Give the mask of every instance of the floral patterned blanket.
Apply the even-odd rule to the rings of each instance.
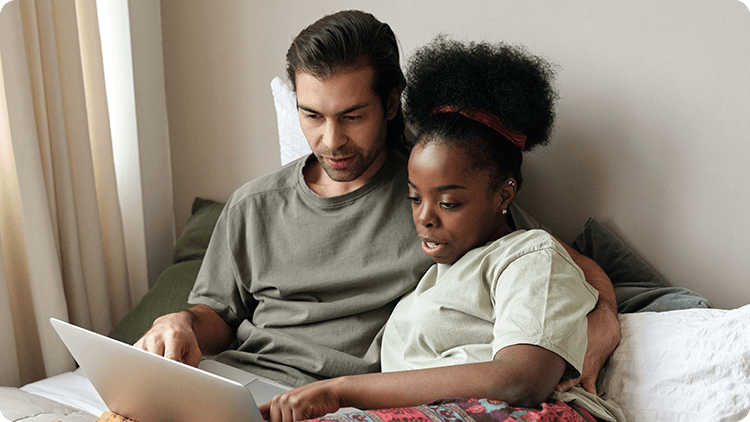
[[[543,403],[541,409],[514,408],[501,401],[485,399],[474,399],[448,398],[425,405],[413,407],[361,411],[315,419],[309,422],[487,422],[596,422],[596,419],[583,409],[569,405],[561,401]],[[96,422],[135,422],[110,412],[106,412]]]
[[[384,409],[356,412],[317,419],[312,421],[365,422],[511,422],[517,421],[554,422],[596,422],[595,418],[583,409],[559,401],[543,403],[541,409],[515,408],[501,401],[485,399],[448,398],[425,405],[405,408]]]

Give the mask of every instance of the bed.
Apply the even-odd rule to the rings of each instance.
[[[598,392],[621,406],[628,421],[738,421],[746,419],[750,409],[750,305],[731,310],[715,309],[700,294],[683,288],[667,286],[652,269],[595,219],[590,219],[572,246],[596,261],[611,277],[617,296],[622,339],[597,381]],[[157,316],[186,308],[188,294],[196,277],[214,225],[223,207],[222,203],[196,197],[192,207],[192,213],[174,248],[172,263],[159,277],[154,286],[134,308],[114,328],[108,336],[133,344]],[[77,369],[17,388],[0,387],[0,412],[5,420],[32,422],[93,422],[108,410],[81,370]],[[519,420],[520,414],[507,409],[504,413],[489,413],[489,403],[448,400],[431,406],[362,415],[356,419],[388,420],[392,419],[457,420],[474,420],[503,421],[508,414]],[[310,152],[299,128],[293,93],[277,77],[271,84],[277,113],[282,164]],[[557,420],[551,416],[525,412],[526,420]],[[473,409],[482,409],[481,413],[471,413]]]

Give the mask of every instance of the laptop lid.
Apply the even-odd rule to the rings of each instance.
[[[157,355],[56,319],[50,318],[51,323],[100,396],[112,412],[140,422],[187,421],[223,422],[227,421],[262,422],[262,418],[250,391],[239,383]]]

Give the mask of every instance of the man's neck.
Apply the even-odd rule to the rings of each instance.
[[[312,161],[307,164],[303,170],[304,178],[306,185],[315,193],[323,197],[333,197],[343,195],[358,189],[366,184],[380,170],[387,160],[389,150],[385,147],[381,152],[378,157],[362,175],[356,179],[348,182],[335,181],[329,177],[317,160]]]

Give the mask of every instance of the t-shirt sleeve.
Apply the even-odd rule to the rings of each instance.
[[[228,227],[228,215],[231,199],[218,219],[197,278],[187,301],[191,304],[202,304],[210,307],[215,311],[231,326],[238,327],[243,320],[251,318],[255,300],[243,287],[239,280],[237,267],[233,257],[230,241],[227,235],[230,231]]]
[[[562,357],[568,363],[564,376],[570,378],[577,378],[581,374],[587,343],[587,314],[595,305],[598,294],[585,280],[582,272],[563,251],[555,247],[545,247],[524,254],[513,260],[502,272],[498,272],[492,295],[495,301],[496,318],[493,331],[493,356],[500,350],[511,345],[528,344],[539,346],[551,351]]]

